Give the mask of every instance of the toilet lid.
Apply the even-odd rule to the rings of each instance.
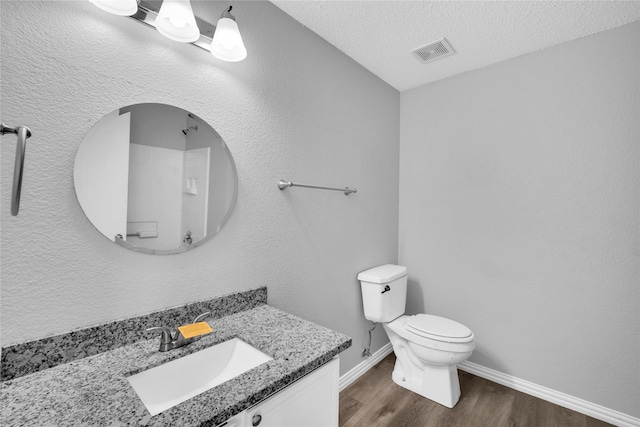
[[[471,330],[462,324],[452,320],[434,315],[418,314],[410,318],[406,323],[406,328],[410,331],[418,335],[435,340],[449,342],[467,342],[473,339],[473,334]]]

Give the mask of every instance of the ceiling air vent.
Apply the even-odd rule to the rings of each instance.
[[[411,52],[417,57],[420,62],[425,63],[431,62],[437,59],[443,58],[454,54],[456,52],[454,50],[446,39],[447,38],[443,38],[429,44],[413,50]]]

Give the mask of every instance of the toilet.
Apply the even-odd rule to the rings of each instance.
[[[424,397],[450,408],[456,404],[460,396],[460,390],[457,372],[457,364],[469,358],[475,347],[474,333],[463,324],[446,318],[427,314],[405,315],[407,288],[407,268],[402,266],[387,264],[358,273],[358,279],[361,285],[365,318],[373,322],[382,323],[396,355],[396,361],[392,376],[393,382]]]

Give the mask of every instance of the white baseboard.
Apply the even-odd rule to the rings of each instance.
[[[494,382],[575,411],[620,427],[640,427],[640,418],[636,418],[622,413],[575,397],[561,392],[544,387],[468,361],[465,361],[457,365],[459,369]]]
[[[391,343],[389,342],[372,355],[343,375],[339,379],[339,391],[343,390],[352,383],[392,352],[393,350]]]

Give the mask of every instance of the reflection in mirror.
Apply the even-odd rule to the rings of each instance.
[[[74,167],[74,182],[78,200],[86,216],[101,233],[114,242],[135,251],[153,254],[170,254],[182,252],[198,246],[219,232],[232,212],[237,194],[237,174],[233,159],[225,143],[215,130],[200,118],[182,109],[168,105],[147,103],[128,106],[117,110],[105,116],[90,129],[78,149]]]

